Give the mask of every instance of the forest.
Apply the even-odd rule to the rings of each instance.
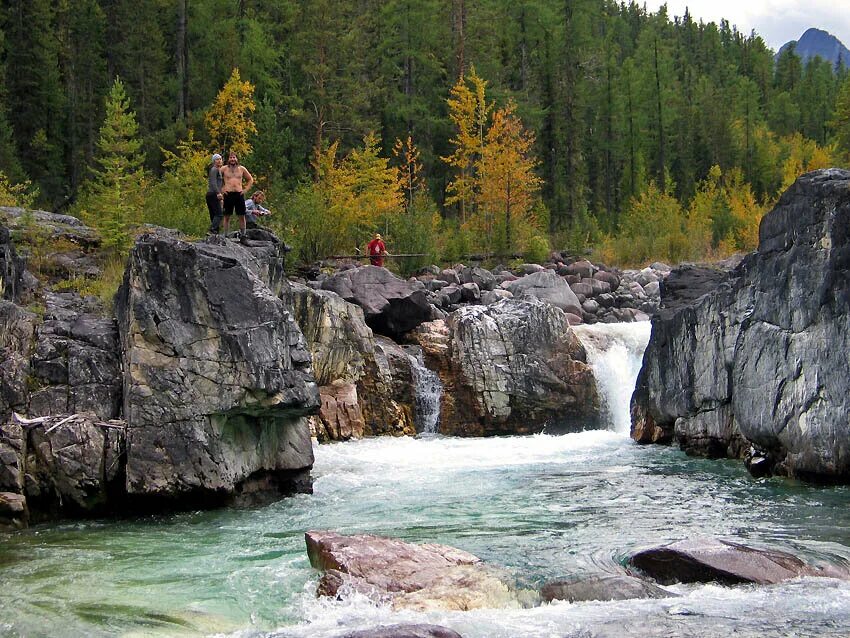
[[[850,81],[846,67],[815,59],[803,65],[791,46],[777,59],[757,33],[743,34],[726,22],[706,23],[608,0],[28,0],[0,0],[0,204],[33,206],[78,215],[102,232],[105,247],[119,257],[143,224],[159,224],[202,237],[209,223],[203,200],[211,153],[235,150],[266,192],[273,212],[269,224],[305,262],[355,250],[376,230],[386,235],[390,252],[425,253],[423,260],[396,264],[402,269],[476,253],[544,258],[550,249],[588,251],[613,264],[634,265],[656,258],[672,261],[710,259],[756,247],[758,220],[800,173],[817,168],[847,165],[850,154]]]

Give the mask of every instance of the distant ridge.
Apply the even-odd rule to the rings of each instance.
[[[798,41],[790,41],[782,46],[776,56],[777,57],[791,45],[796,45],[795,52],[802,60],[804,64],[813,57],[818,56],[834,65],[840,62],[846,67],[850,67],[850,50],[837,38],[826,31],[815,28],[808,28]]]

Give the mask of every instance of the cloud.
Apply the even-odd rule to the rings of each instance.
[[[850,47],[850,13],[839,8],[835,0],[747,0],[666,0],[670,17],[683,15],[687,6],[693,19],[708,22],[726,19],[740,31],[746,34],[753,30],[764,39],[771,48],[777,49],[787,41],[798,39],[807,28],[814,27],[828,31],[840,39],[846,46]],[[664,0],[646,0],[647,9],[654,12],[663,4]]]

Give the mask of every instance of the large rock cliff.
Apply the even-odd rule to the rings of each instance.
[[[25,525],[29,519],[150,507],[211,505],[250,501],[310,489],[309,472],[313,460],[308,417],[319,410],[319,392],[312,373],[310,351],[283,298],[289,285],[283,274],[283,250],[276,238],[260,230],[239,242],[219,240],[191,243],[180,240],[172,230],[142,236],[133,248],[116,303],[117,322],[96,298],[58,290],[69,283],[62,270],[86,264],[98,268],[87,241],[89,229],[48,213],[37,213],[39,236],[55,248],[52,255],[41,249],[39,279],[35,280],[9,242],[2,251],[4,273],[16,273],[30,304],[26,309],[19,293],[0,303],[0,527]],[[23,216],[15,209],[0,211],[19,224]]]
[[[116,308],[121,339],[124,375],[124,415],[127,422],[127,489],[132,494],[230,493],[250,488],[256,482],[303,490],[313,457],[306,416],[317,410],[319,392],[312,375],[310,355],[299,327],[274,289],[283,286],[274,242],[256,241],[248,245],[191,243],[147,234],[134,244]]]
[[[674,272],[662,287],[662,311],[653,320],[652,334],[632,402],[633,438],[643,442],[663,442],[675,439],[686,451],[713,456],[747,457],[751,470],[829,481],[850,481],[850,428],[846,425],[850,406],[850,368],[847,357],[850,340],[850,172],[832,169],[813,172],[799,178],[761,222],[758,251],[746,257],[739,266],[727,274],[690,270]],[[695,300],[696,277],[709,283]]]

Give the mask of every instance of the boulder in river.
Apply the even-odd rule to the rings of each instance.
[[[427,365],[438,372],[444,389],[441,406],[440,432],[449,435],[474,436],[539,433],[545,429],[553,431],[583,430],[599,427],[600,402],[593,374],[586,360],[586,352],[571,328],[565,313],[535,298],[502,300],[490,306],[464,307],[451,314],[446,322],[434,321],[423,326],[411,335],[423,349]]]
[[[339,638],[462,638],[462,636],[453,630],[441,626],[426,624],[409,624],[405,625],[389,625],[371,629],[361,630],[346,633],[339,636]]]
[[[516,592],[502,572],[485,564],[477,556],[449,546],[434,544],[413,544],[394,539],[371,535],[359,535],[347,536],[328,531],[310,531],[305,534],[308,554],[312,566],[324,572],[317,591],[318,595],[343,596],[347,590],[354,590],[379,600],[388,602],[398,609],[433,610],[464,610],[499,607],[518,607],[519,603]]]
[[[674,597],[675,594],[653,584],[625,574],[607,574],[582,578],[551,581],[541,588],[541,599],[547,602],[558,600],[574,602],[620,600]]]
[[[701,539],[697,538],[641,551],[630,557],[628,564],[662,584],[716,582],[727,585],[752,583],[757,584],[772,584],[803,576],[837,577],[847,579],[850,575],[846,567],[831,566],[817,567],[809,565],[796,556],[782,551],[758,549],[741,544],[712,538]]]

